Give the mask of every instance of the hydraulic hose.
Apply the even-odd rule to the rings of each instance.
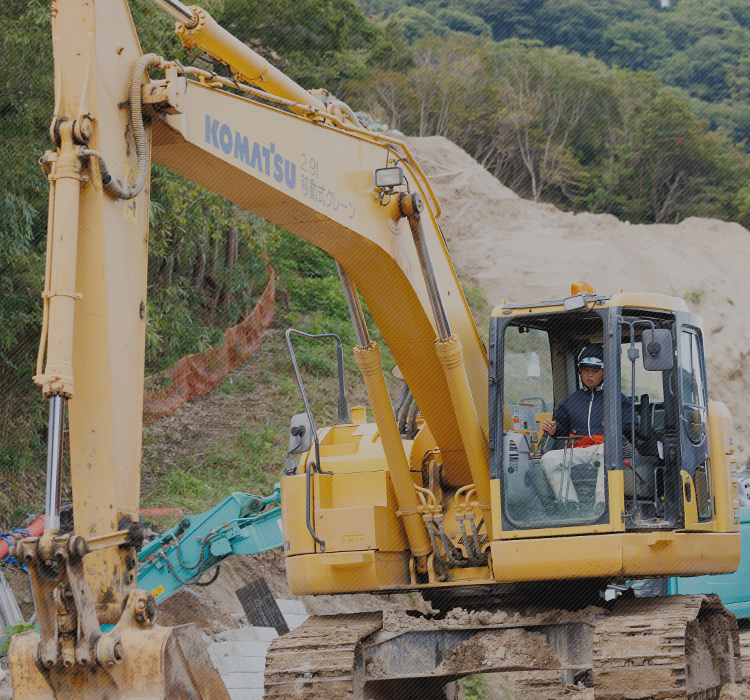
[[[142,103],[142,96],[143,74],[148,66],[160,66],[164,64],[164,60],[156,54],[151,53],[141,57],[135,67],[131,78],[130,93],[131,121],[137,156],[137,175],[135,183],[131,186],[121,186],[110,174],[103,157],[99,152],[91,149],[83,149],[83,155],[92,156],[98,158],[103,188],[118,199],[129,200],[139,195],[145,185],[149,171],[148,146],[146,134],[143,122]]]
[[[472,543],[467,534],[464,518],[456,516],[456,519],[459,523],[463,539],[467,554],[471,562],[476,566],[480,566],[484,563],[476,554]]]

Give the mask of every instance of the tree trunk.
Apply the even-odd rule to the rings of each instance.
[[[228,228],[225,255],[225,265],[227,269],[231,269],[236,264],[238,256],[238,236],[236,227],[232,225]]]

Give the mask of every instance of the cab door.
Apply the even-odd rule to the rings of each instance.
[[[711,481],[711,467],[709,455],[708,404],[705,363],[702,334],[699,328],[683,324],[680,328],[677,345],[678,367],[680,442],[682,461],[681,470],[684,504],[685,528],[695,525],[712,521],[714,516],[713,487]]]

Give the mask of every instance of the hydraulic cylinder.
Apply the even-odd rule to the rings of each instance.
[[[420,504],[411,475],[383,374],[381,356],[377,343],[370,340],[365,321],[359,302],[356,291],[343,266],[337,262],[337,267],[348,308],[359,344],[354,350],[356,359],[363,375],[379,431],[400,511],[403,517],[407,536],[413,556],[418,558],[424,557],[433,551],[421,516],[417,509]]]
[[[488,533],[492,532],[491,514],[489,457],[470,389],[463,361],[463,351],[459,337],[455,334],[444,340],[440,339],[436,341],[436,350],[443,367],[467,457],[480,506]]]
[[[489,461],[487,447],[480,425],[463,360],[463,352],[459,337],[451,332],[421,221],[421,212],[425,205],[418,194],[402,194],[399,200],[400,211],[409,223],[425,281],[438,333],[435,344],[437,354],[442,364],[465,451],[488,533],[492,533],[491,524]]]
[[[197,47],[228,64],[239,80],[246,81],[270,93],[297,103],[304,107],[311,106],[325,114],[326,105],[269,63],[262,57],[219,25],[205,9],[192,5],[190,9],[194,14],[194,20],[189,23],[177,22],[175,31],[186,48]],[[309,110],[291,107],[294,111],[304,112]]]
[[[356,346],[354,351],[357,362],[363,375],[391,476],[411,551],[414,557],[421,557],[430,553],[432,549],[419,508],[420,504],[410,472],[403,442],[399,434],[385,380],[383,375],[380,350],[376,342],[372,341],[366,346]]]
[[[73,141],[71,120],[59,123],[60,147],[54,170],[55,203],[53,213],[52,242],[50,251],[51,259],[49,265],[50,277],[47,281],[46,302],[49,306],[47,344],[47,360],[44,374],[33,379],[42,386],[45,397],[60,395],[70,399],[73,395],[74,389],[72,362],[75,301],[81,297],[75,292],[81,179],[81,162],[78,150]]]

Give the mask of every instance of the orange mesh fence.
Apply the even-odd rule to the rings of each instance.
[[[225,331],[224,342],[222,346],[184,357],[169,368],[145,379],[143,414],[144,425],[171,413],[184,404],[216,388],[228,375],[233,370],[256,352],[264,335],[274,316],[275,277],[271,269],[269,282],[262,296],[252,311],[240,324]]]

